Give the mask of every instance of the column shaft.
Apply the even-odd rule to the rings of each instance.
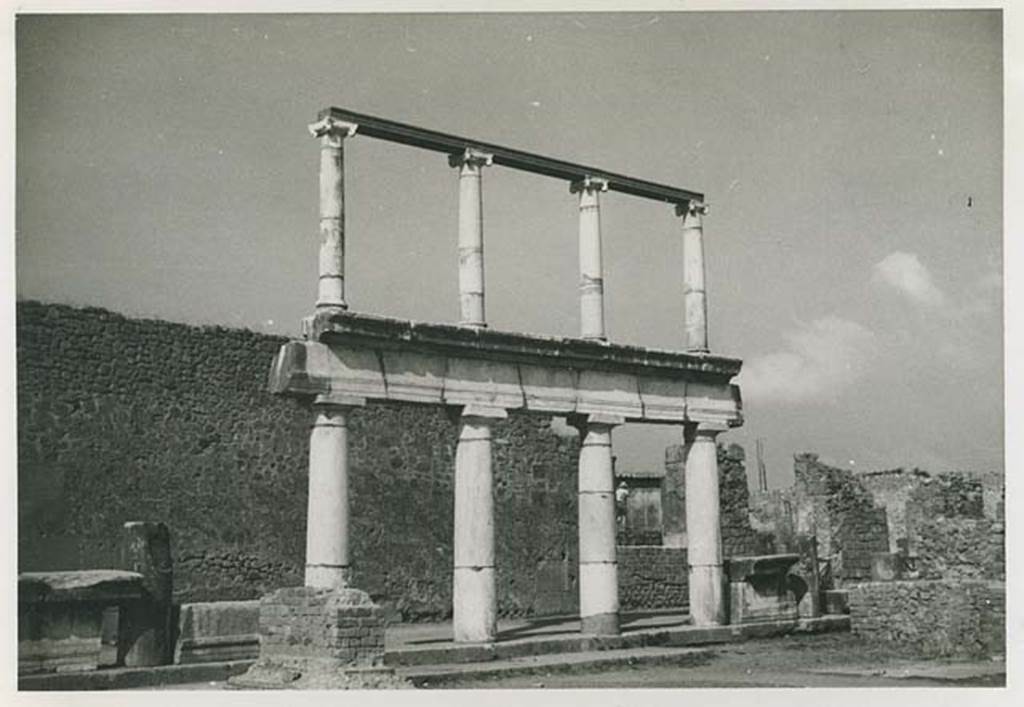
[[[493,641],[496,635],[496,617],[497,611],[494,550],[494,513],[491,447],[491,430],[492,420],[473,417],[462,417],[455,463],[453,610],[453,628],[455,642],[482,642]]]
[[[349,531],[347,433],[347,408],[335,405],[315,405],[316,417],[310,439],[309,472],[309,491],[307,521],[305,585],[310,587],[341,588],[347,585],[350,565],[349,546]]]
[[[580,611],[583,633],[606,635],[619,633],[619,615],[614,478],[612,464],[611,425],[587,423],[583,430],[583,439],[579,458],[578,491],[579,571]]]
[[[321,138],[319,186],[320,184],[319,219],[320,239],[317,308],[346,308],[344,288],[344,215],[343,136],[332,129],[324,133]]]
[[[685,462],[685,502],[689,573],[689,596],[690,614],[695,626],[720,625],[726,623],[720,518],[717,454],[715,438],[719,431],[697,429],[687,431]]]
[[[482,191],[482,166],[489,163],[489,156],[468,152],[464,155],[451,158],[451,164],[459,167],[459,218],[458,241],[460,315],[460,324],[464,326],[486,327],[484,292],[484,269]]]
[[[577,187],[579,194],[579,258],[580,276],[579,287],[581,338],[606,340],[604,311],[603,272],[601,238],[599,194],[600,187],[585,182]]]
[[[709,350],[708,343],[707,307],[705,285],[705,269],[702,222],[706,209],[703,205],[690,203],[683,213],[683,260],[685,331],[685,350],[693,352],[705,352]]]

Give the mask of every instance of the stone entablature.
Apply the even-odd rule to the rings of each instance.
[[[309,340],[289,342],[282,347],[273,364],[270,385],[272,392],[297,395],[386,400],[533,411],[549,414],[607,415],[632,422],[701,423],[731,427],[742,425],[742,405],[738,387],[728,382],[739,370],[741,361],[719,356],[675,352],[590,340],[549,337],[403,320],[346,312],[325,312],[310,319]]]

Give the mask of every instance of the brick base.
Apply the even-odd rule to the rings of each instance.
[[[358,689],[369,687],[401,687],[402,683],[383,665],[384,649],[384,612],[364,591],[348,588],[338,590],[297,587],[278,590],[261,598],[259,612],[260,658],[248,672],[230,680],[232,686],[241,688]]]

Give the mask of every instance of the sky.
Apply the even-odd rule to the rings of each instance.
[[[1002,236],[1002,25],[999,11],[819,12],[116,16],[20,16],[16,28],[16,297],[99,307],[138,316],[294,335],[315,301],[318,145],[305,128],[329,104],[706,193],[710,209],[704,225],[711,350],[741,359],[746,425],[719,438],[746,446],[752,470],[755,438],[764,438],[770,487],[791,483],[793,454],[810,450],[837,466],[862,470],[915,466],[933,471],[1003,469]],[[448,323],[457,320],[457,175],[444,156],[357,136],[346,142],[346,296],[353,311]],[[483,171],[487,317],[491,328],[570,336],[578,332],[577,201],[564,182],[492,166]],[[607,328],[611,341],[680,349],[683,341],[681,221],[667,205],[612,193],[601,196]],[[679,441],[679,428],[630,425],[614,431],[619,468],[660,468],[665,445]]]

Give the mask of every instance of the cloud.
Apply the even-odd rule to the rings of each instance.
[[[798,403],[822,401],[833,398],[857,379],[876,350],[875,336],[870,330],[855,322],[828,315],[785,335],[787,345],[784,350],[747,359],[738,379],[745,401],[762,403],[767,402]]]
[[[916,254],[897,251],[889,255],[873,267],[875,280],[893,287],[919,305],[932,306],[940,306],[946,302],[946,296],[934,283],[930,272],[921,262]]]

